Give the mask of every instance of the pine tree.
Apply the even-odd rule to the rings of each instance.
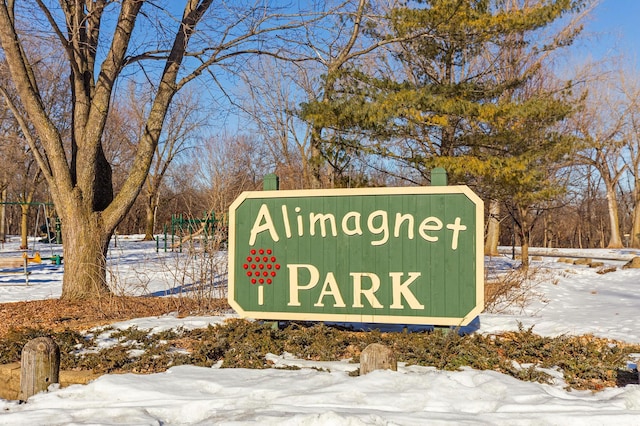
[[[432,0],[414,2],[389,12],[386,29],[370,29],[368,35],[375,38],[401,38],[407,41],[395,44],[386,61],[376,72],[354,70],[330,77],[340,81],[340,88],[329,102],[303,105],[303,116],[332,130],[325,143],[336,149],[348,149],[393,160],[390,171],[422,184],[428,180],[429,172],[435,166],[446,167],[452,182],[463,182],[474,186],[488,198],[507,201],[512,215],[517,222],[522,243],[526,245],[532,222],[526,212],[557,195],[559,188],[553,177],[554,166],[570,152],[572,140],[558,131],[558,125],[572,112],[569,85],[552,84],[544,67],[545,61],[554,51],[571,43],[582,29],[571,20],[548,39],[542,39],[541,32],[568,15],[574,15],[584,7],[583,1]],[[409,36],[422,31],[420,38]]]

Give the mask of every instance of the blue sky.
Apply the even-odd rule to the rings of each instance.
[[[599,5],[595,8],[590,19],[585,25],[585,35],[591,38],[587,43],[591,46],[589,50],[596,58],[611,55],[618,56],[623,53],[627,63],[634,64],[636,69],[640,68],[640,0],[601,0]]]

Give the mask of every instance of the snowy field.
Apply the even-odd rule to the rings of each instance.
[[[25,404],[0,399],[0,425],[65,425],[72,424],[179,425],[183,424],[222,425],[260,424],[269,425],[571,425],[640,425],[640,385],[606,389],[597,393],[586,391],[566,391],[560,374],[556,372],[557,382],[552,385],[524,382],[496,372],[467,369],[455,372],[441,371],[431,368],[400,365],[397,372],[379,371],[360,377],[348,376],[358,365],[348,361],[328,363],[298,360],[286,354],[270,354],[270,359],[278,366],[299,366],[300,370],[269,369],[259,370],[204,368],[189,366],[175,367],[164,373],[148,375],[105,375],[87,385],[75,385],[34,396]],[[606,267],[617,266],[616,272],[597,274],[595,268],[559,263],[554,256],[531,262],[538,273],[527,306],[512,305],[492,314],[482,314],[474,324],[478,333],[494,333],[518,329],[519,323],[540,335],[589,334],[640,344],[640,269],[620,269],[627,259],[640,254],[640,250],[602,250],[546,250],[542,254],[560,256],[580,256],[602,259]],[[141,295],[161,295],[178,292],[189,286],[188,278],[178,272],[186,256],[173,253],[156,252],[155,243],[139,243],[140,236],[121,236],[109,253],[109,279],[117,293]],[[30,266],[29,286],[24,285],[25,275],[0,273],[0,302],[56,298],[60,296],[63,266],[44,263]],[[171,315],[155,318],[142,318],[117,324],[121,329],[133,326],[156,331],[176,327],[195,328],[221,322],[234,314],[223,317],[197,317],[177,318]],[[513,263],[507,256],[486,259],[488,273],[505,272]],[[19,258],[18,241],[14,239],[0,247],[0,258]],[[34,247],[45,257],[61,254],[58,247],[38,244]]]

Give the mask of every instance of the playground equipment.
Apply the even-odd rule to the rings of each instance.
[[[54,227],[52,227],[49,213],[47,210],[47,204],[41,202],[38,206],[35,224],[36,227],[34,241],[32,250],[35,250],[37,242],[38,229],[45,237],[40,239],[40,242],[48,244],[50,251],[50,256],[40,258],[43,260],[51,260],[52,264],[58,265],[62,265],[62,256],[54,254],[52,245],[53,243],[60,244],[62,243],[61,232],[61,224],[59,218],[55,216]],[[44,224],[39,227],[40,219],[40,215],[41,209],[44,217]]]
[[[29,270],[29,264],[40,264],[46,260],[50,260],[53,265],[61,265],[62,263],[63,257],[59,255],[54,255],[47,257],[42,257],[39,252],[35,252],[31,257],[25,251],[21,257],[0,257],[0,276],[3,275],[24,274],[25,278],[25,285],[29,285],[29,276],[31,273]]]
[[[165,223],[163,233],[164,234],[163,243],[165,252],[170,248],[172,251],[177,249],[181,252],[184,244],[189,242],[193,245],[196,239],[202,243],[203,247],[207,247],[208,243],[220,237],[221,221],[215,217],[215,212],[204,212],[203,218],[184,218],[182,214],[178,215],[172,215],[170,228]],[[160,251],[160,236],[156,237],[156,250]]]
[[[35,263],[39,264],[48,259],[53,265],[61,265],[63,258],[60,254],[54,254],[52,243],[61,243],[61,227],[59,218],[52,218],[47,208],[53,204],[37,202],[30,203],[20,202],[2,202],[0,205],[5,205],[36,206],[37,209],[35,223],[35,230],[32,244],[24,244],[32,246],[29,253],[25,251],[20,257],[0,257],[0,275],[19,274],[24,274],[25,278],[25,284],[29,286],[29,265]],[[37,243],[48,243],[51,252],[49,257],[42,257],[36,249]],[[45,224],[41,224],[43,218]],[[45,234],[44,238],[40,237]],[[0,226],[4,226],[3,222]],[[25,214],[24,209],[22,214]]]
[[[46,236],[40,241],[44,242],[60,244],[62,243],[61,225],[60,219],[57,217],[54,218],[54,223],[52,227],[50,215],[46,207],[50,204],[45,203],[39,203],[38,205],[36,219],[36,230],[35,234],[38,235],[38,230]],[[44,224],[38,227],[40,220],[40,213],[42,209],[44,220]]]
[[[37,209],[35,222],[35,231],[33,237],[35,243],[42,235],[46,236],[40,241],[44,242],[61,244],[62,242],[61,223],[58,217],[52,218],[48,209],[54,205],[52,203],[38,202],[0,202],[0,206],[27,206],[31,207],[35,206]],[[5,223],[0,223],[0,231],[4,230]],[[44,219],[44,224],[40,224],[42,216]],[[0,234],[4,234],[2,231]]]
[[[29,285],[29,274],[28,267],[29,263],[41,263],[42,259],[39,253],[37,251],[32,258],[25,253],[24,252],[21,258],[7,257],[0,257],[0,268],[18,268],[22,267],[24,269],[20,271],[0,271],[0,274],[19,274],[24,273],[25,277],[25,285]]]
[[[38,264],[42,262],[42,258],[38,252],[36,252],[33,257],[29,257],[25,252],[21,258],[7,257],[0,257],[0,268],[16,268],[21,267],[30,263],[38,263]]]

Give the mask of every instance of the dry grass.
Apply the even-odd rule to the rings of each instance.
[[[485,311],[489,313],[523,313],[525,309],[534,302],[538,301],[545,302],[544,294],[538,290],[537,286],[546,281],[550,281],[557,285],[557,280],[549,275],[544,269],[530,267],[528,270],[518,269],[509,270],[485,282]]]
[[[201,313],[212,313],[224,311],[230,309],[225,299],[209,300],[207,312],[202,310],[202,301],[185,297],[129,297],[111,296],[94,300],[81,302],[67,302],[55,299],[48,300],[8,303],[0,304],[0,339],[6,336],[9,331],[30,328],[40,328],[53,331],[60,331],[65,329],[82,330],[90,328],[94,326],[141,317],[156,316],[177,312],[179,316]]]

